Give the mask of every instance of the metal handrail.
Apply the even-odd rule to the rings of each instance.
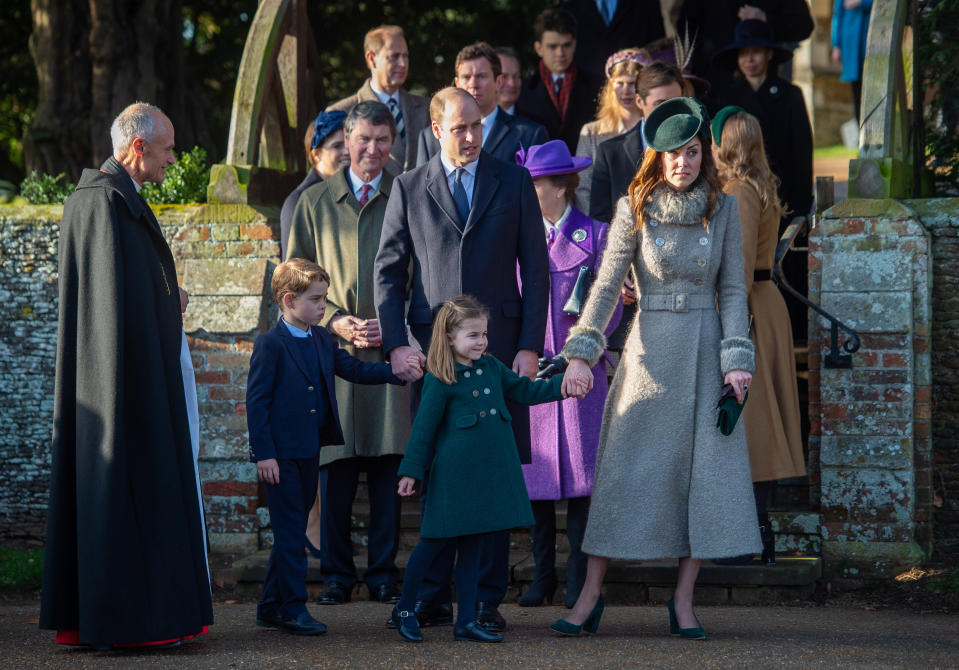
[[[858,350],[860,346],[860,338],[857,332],[817,305],[811,302],[804,296],[793,288],[785,278],[782,268],[782,262],[785,256],[793,247],[795,240],[807,225],[808,219],[804,216],[798,216],[793,218],[780,238],[775,251],[775,260],[772,275],[773,281],[790,295],[802,303],[830,321],[830,349],[824,360],[824,368],[852,368],[851,354]],[[841,353],[839,342],[839,327],[849,335],[840,347],[848,353]]]

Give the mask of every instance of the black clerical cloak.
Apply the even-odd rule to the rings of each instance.
[[[164,640],[195,634],[212,622],[212,604],[180,361],[182,323],[173,257],[156,220],[123,167],[111,157],[99,170],[85,169],[76,190],[65,204],[59,242],[59,319],[51,477],[40,628],[79,631],[80,642],[97,645]]]

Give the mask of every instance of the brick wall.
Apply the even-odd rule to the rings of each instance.
[[[826,212],[810,236],[810,298],[860,333],[862,340],[849,369],[827,369],[823,362],[830,345],[827,321],[818,317],[810,321],[810,377],[811,453],[818,466],[817,486],[822,518],[823,554],[834,576],[857,577],[887,574],[921,561],[931,549],[932,532],[931,431],[931,374],[930,341],[932,319],[930,238],[914,210],[894,201],[846,200]]]
[[[277,316],[266,286],[279,254],[277,211],[230,205],[160,206],[154,208],[176,260],[180,283],[191,292],[191,304],[183,320],[196,371],[200,416],[200,469],[211,550],[241,552],[258,549],[267,520],[260,507],[255,469],[249,462],[244,397],[250,354],[256,335],[266,329]],[[62,207],[0,207],[0,333],[0,377],[6,382],[0,386],[0,458],[4,464],[3,484],[0,488],[0,544],[18,546],[42,544],[48,488],[57,320],[57,239]]]

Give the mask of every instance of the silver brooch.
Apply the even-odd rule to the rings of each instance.
[[[575,229],[572,234],[572,240],[577,243],[582,242],[587,238],[587,232],[583,229]]]
[[[774,85],[769,88],[771,94],[774,94],[778,93],[778,87]]]

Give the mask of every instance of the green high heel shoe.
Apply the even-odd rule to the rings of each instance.
[[[669,616],[669,626],[670,634],[685,639],[697,639],[706,640],[706,631],[702,626],[689,628],[680,628],[675,612],[673,598],[667,604]]]
[[[605,607],[605,601],[601,594],[595,606],[585,621],[579,625],[569,622],[564,619],[560,619],[553,623],[549,628],[563,636],[578,636],[583,632],[590,634],[594,634],[597,632],[599,623]]]

